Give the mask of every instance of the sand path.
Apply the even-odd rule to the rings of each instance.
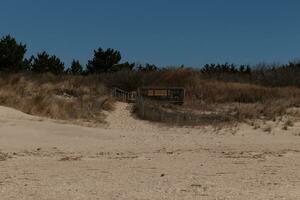
[[[6,107],[0,107],[0,199],[35,199],[39,200],[54,199],[111,199],[148,200],[217,199],[300,199],[300,136],[295,136],[295,132],[300,131],[300,124],[296,124],[291,130],[282,132],[278,127],[271,135],[259,129],[255,130],[249,126],[241,125],[234,135],[230,129],[217,133],[211,128],[169,128],[132,118],[127,104],[117,103],[115,112],[107,113],[107,127],[91,128],[73,125],[58,123],[54,121],[31,116]]]
[[[156,124],[149,122],[137,119],[131,114],[132,106],[134,105],[120,102],[115,103],[115,108],[113,112],[106,112],[107,116],[106,120],[108,124],[109,129],[124,130],[126,130],[138,132],[153,132],[158,131],[162,129],[162,127],[160,127]]]

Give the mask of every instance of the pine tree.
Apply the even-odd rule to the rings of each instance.
[[[15,73],[20,71],[23,70],[24,62],[23,64],[24,58],[24,56],[26,52],[26,45],[25,45],[21,43],[17,43],[15,39],[9,35],[6,36],[0,39],[0,72],[5,73]]]

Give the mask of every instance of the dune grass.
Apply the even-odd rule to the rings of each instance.
[[[62,76],[54,76],[50,74],[36,75],[15,74],[0,77],[0,104],[6,106],[15,108],[29,114],[64,120],[74,120],[79,119],[91,121],[102,122],[104,117],[102,113],[103,110],[111,110],[112,105],[108,89],[95,78],[79,76],[70,76],[66,75]]]
[[[288,109],[300,106],[300,89],[292,86],[288,87],[274,87],[259,85],[252,83],[235,82],[206,79],[197,71],[186,68],[168,68],[160,71],[150,72],[125,71],[96,75],[84,76],[66,75],[56,76],[49,74],[34,75],[32,74],[20,74],[4,75],[0,76],[0,105],[12,107],[29,114],[65,120],[83,120],[99,122],[104,122],[103,110],[112,110],[113,105],[113,101],[110,97],[110,92],[112,88],[117,87],[130,91],[135,91],[138,87],[153,86],[167,86],[185,87],[186,91],[186,96],[184,106],[178,106],[149,101],[145,102],[142,109],[140,104],[136,105],[135,110],[138,116],[147,120],[186,125],[193,125],[242,122],[253,119],[272,120],[287,114]],[[140,111],[143,110],[143,115],[141,115]]]
[[[138,104],[136,111],[140,117],[148,120],[187,125],[199,125],[204,124],[229,123],[243,122],[254,119],[268,120],[272,120],[287,114],[288,109],[300,106],[300,89],[295,87],[268,87],[254,84],[233,82],[229,82],[203,79],[198,73],[190,74],[186,72],[181,74],[183,75],[182,79],[180,77],[181,71],[175,76],[176,72],[172,71],[168,77],[177,77],[174,79],[167,78],[169,83],[177,81],[176,79],[185,80],[186,97],[184,106],[174,106],[170,109],[166,109],[166,104],[159,104],[155,102],[148,101],[142,104]],[[140,110],[143,110],[142,115]],[[189,79],[186,78],[187,75]]]

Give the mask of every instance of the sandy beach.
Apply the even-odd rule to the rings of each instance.
[[[300,199],[300,137],[296,135],[300,128],[300,124],[295,123],[294,127],[287,131],[274,127],[271,133],[244,124],[222,130],[217,130],[211,127],[189,128],[169,127],[136,119],[131,116],[128,105],[124,103],[117,103],[114,111],[106,113],[107,117],[107,124],[99,127],[85,127],[27,115],[10,108],[0,107],[0,199],[7,200],[35,199],[39,200],[54,199],[64,200],[69,199],[120,199],[141,200],[226,199],[248,200],[253,199]]]

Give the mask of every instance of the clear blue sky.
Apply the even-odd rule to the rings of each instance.
[[[300,58],[300,0],[294,0],[148,0],[17,0],[1,0],[0,11],[0,35],[11,34],[19,41],[26,43],[28,47],[28,56],[44,50],[60,57],[68,66],[73,58],[79,59],[84,65],[92,55],[94,49],[100,47],[107,48],[111,47],[121,51],[124,61],[137,62],[143,63],[147,62],[156,64],[160,66],[173,65],[201,66],[205,63],[227,62],[251,64],[262,62],[278,62],[283,63]]]

